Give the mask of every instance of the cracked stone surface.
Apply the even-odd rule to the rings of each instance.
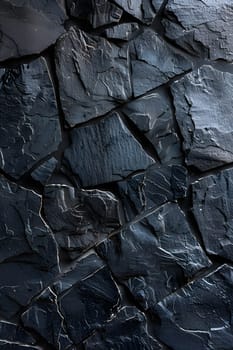
[[[185,279],[190,278],[198,271],[210,265],[209,261],[201,247],[191,232],[184,215],[176,204],[169,203],[161,207],[148,216],[124,230],[116,237],[105,241],[97,247],[97,251],[107,263],[117,280],[126,286],[138,304],[145,310],[152,308],[155,304],[184,284]]]
[[[175,129],[172,110],[171,109],[166,98],[161,93],[151,93],[130,102],[123,107],[122,111],[137,127],[146,137],[154,147],[162,163],[181,163],[182,161],[181,144]]]
[[[132,94],[130,80],[128,49],[127,47],[121,48],[103,38],[95,36],[91,36],[78,29],[71,28],[70,31],[61,37],[56,48],[56,65],[60,91],[61,102],[67,123],[71,126],[81,123],[105,114],[120,104],[128,100]]]
[[[32,335],[31,335],[20,326],[16,324],[10,322],[2,321],[1,319],[0,324],[0,346],[6,349],[7,349],[7,345],[11,346],[10,343],[16,347],[18,342],[19,343],[26,345],[24,346],[34,345],[36,342]]]
[[[74,270],[66,274],[57,282],[43,295],[37,299],[27,311],[23,314],[22,318],[24,325],[35,330],[51,344],[57,349],[68,349],[69,345],[73,343],[77,345],[86,338],[91,335],[94,330],[98,329],[107,321],[120,302],[120,295],[116,285],[104,264],[96,254],[92,254],[80,261]]]
[[[205,247],[209,254],[221,256],[229,260],[233,260],[233,238],[232,234],[233,226],[233,217],[232,213],[233,207],[233,169],[228,169],[230,170],[221,171],[214,175],[210,175],[192,184],[193,202],[193,212],[203,239]]]
[[[108,233],[119,227],[121,222],[119,215],[119,203],[113,194],[109,192],[97,190],[81,190],[67,185],[49,185],[45,187],[44,198],[44,210],[46,219],[49,225],[55,234],[55,238],[60,247],[68,252],[71,258],[76,257],[93,246],[101,240],[106,237]]]
[[[34,192],[18,186],[1,177],[0,180],[0,206],[1,210],[0,223],[1,244],[0,251],[0,278],[1,282],[0,297],[0,316],[8,318],[17,313],[22,306],[26,306],[35,295],[42,291],[45,286],[52,281],[59,272],[57,250],[55,243],[50,230],[41,217],[40,213],[41,205],[41,197]]]
[[[171,40],[185,50],[193,54],[212,60],[217,60],[222,59],[228,61],[233,61],[233,50],[232,23],[233,19],[232,15],[233,7],[231,0],[209,0],[205,1],[193,0],[169,0],[167,4],[163,23],[165,30],[165,35]]]
[[[215,271],[202,278],[194,281],[175,293],[169,296],[155,306],[154,312],[159,319],[159,324],[156,332],[160,339],[175,350],[186,350],[191,344],[195,349],[204,350],[223,350],[230,350],[232,346],[232,324],[231,320],[232,300],[232,275],[233,271],[231,266],[223,265]]]
[[[0,114],[1,118],[0,131],[0,167],[4,172],[17,179],[30,169],[35,164],[49,154],[57,150],[58,146],[61,141],[61,135],[59,119],[52,83],[50,79],[45,60],[42,57],[27,64],[19,65],[14,68],[4,69],[0,69]]]
[[[124,206],[124,212],[127,220],[132,220],[135,216],[153,208],[157,208],[169,201],[173,201],[178,199],[185,198],[187,191],[187,170],[182,166],[176,165],[163,166],[156,164],[147,168],[145,172],[133,176],[129,179],[118,182],[118,189],[121,200]]]
[[[138,31],[140,27],[139,26],[137,23],[122,23],[113,27],[108,28],[105,30],[105,34],[108,39],[117,40],[121,40],[128,41],[136,31]]]
[[[231,117],[233,109],[233,103],[231,91],[233,84],[233,75],[229,73],[220,71],[208,66],[202,66],[201,68],[190,73],[180,80],[172,85],[172,91],[176,112],[176,117],[184,140],[183,146],[186,156],[186,161],[187,165],[191,165],[203,171],[205,171],[233,161],[233,143],[232,139],[233,129]]]
[[[98,184],[110,182],[119,180],[127,176],[137,170],[145,169],[151,164],[155,162],[144,150],[141,145],[134,137],[127,127],[126,127],[118,114],[114,113],[109,117],[101,120],[94,124],[74,129],[71,132],[71,138],[72,142],[70,147],[65,151],[64,158],[65,163],[70,167],[73,173],[78,176],[83,186],[94,186]]]
[[[46,185],[50,179],[53,174],[54,170],[55,170],[58,163],[57,159],[53,157],[51,157],[51,158],[44,162],[35,169],[31,174],[32,178],[39,182],[43,185]]]
[[[135,307],[124,307],[116,314],[115,318],[108,323],[97,333],[91,337],[86,340],[85,346],[85,350],[106,350],[113,349],[114,347],[120,350],[128,349],[132,348],[136,349],[155,350],[161,350],[162,348],[160,344],[148,334],[148,330],[146,328],[146,320],[144,314]]]
[[[132,73],[132,79],[133,93],[134,97],[137,97],[168,82],[172,78],[185,72],[191,69],[191,63],[184,57],[176,52],[162,39],[151,29],[145,29],[144,32],[135,39],[131,41],[130,46],[131,65]]]
[[[38,1],[34,0],[1,0],[0,17],[0,43],[0,61],[12,58],[19,57],[26,55],[36,54],[40,53],[51,45],[55,43],[59,36],[65,31],[64,27],[64,23],[66,16],[62,8],[56,0],[50,1],[42,0]]]

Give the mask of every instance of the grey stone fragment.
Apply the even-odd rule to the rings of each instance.
[[[71,28],[68,33],[61,37],[56,48],[56,67],[59,83],[61,102],[66,120],[70,126],[87,121],[96,117],[103,115],[121,103],[127,101],[132,95],[130,79],[128,52],[127,46],[121,48],[103,38],[95,36],[91,36],[78,29]]]
[[[83,186],[94,186],[102,183],[106,183],[119,180],[127,176],[134,171],[145,169],[155,161],[144,151],[141,145],[134,137],[125,125],[118,114],[115,113],[110,116],[99,121],[93,124],[73,129],[71,132],[71,138],[72,142],[70,147],[65,151],[64,156],[65,163],[70,167],[73,173],[79,177]]]
[[[178,45],[187,51],[200,57],[215,60],[223,59],[231,62],[233,58],[233,44],[232,29],[233,19],[232,17],[233,5],[231,0],[210,0],[206,1],[194,0],[169,0],[165,12],[165,17],[163,21],[166,36]]]
[[[170,79],[191,69],[191,63],[181,55],[173,51],[167,43],[162,39],[151,29],[145,29],[143,33],[130,42],[130,50],[132,73],[132,77],[133,93],[135,97],[139,96],[166,83]]]
[[[153,208],[157,208],[169,201],[173,201],[177,199],[184,198],[186,195],[188,183],[187,178],[187,171],[183,166],[177,165],[163,165],[163,166],[155,164],[147,168],[144,173],[134,175],[130,178],[119,182],[117,185],[120,197],[124,207],[124,212],[128,221],[134,219],[135,215],[141,214],[145,211]]]
[[[46,161],[36,168],[31,174],[32,178],[44,185],[47,184],[53,173],[56,167],[58,162],[56,158],[52,157]]]
[[[108,39],[122,40],[127,41],[131,39],[132,34],[138,30],[139,30],[139,25],[136,23],[122,23],[120,24],[119,24],[110,28],[108,28],[105,30],[105,34]]]
[[[122,108],[122,111],[137,127],[144,134],[154,147],[162,163],[181,163],[182,161],[181,145],[177,134],[175,131],[173,116],[172,111],[166,99],[162,94],[156,93],[152,93],[139,98],[130,102]]]
[[[175,293],[169,296],[155,306],[153,312],[156,316],[158,320],[155,327],[156,333],[160,340],[175,350],[187,350],[188,348],[202,350],[232,350],[233,333],[231,311],[233,307],[232,291],[233,285],[233,271],[232,266],[224,265],[213,272],[197,280],[190,283]]]
[[[43,0],[1,0],[0,15],[0,21],[1,25],[0,30],[0,61],[27,55],[38,54],[54,43],[60,35],[64,33],[64,22],[66,17],[64,12],[56,0],[51,1]]]
[[[113,194],[109,192],[97,190],[82,190],[63,185],[47,185],[44,191],[44,211],[47,222],[54,232],[56,240],[59,246],[69,252],[70,257],[76,257],[93,246],[101,240],[106,237],[108,233],[120,226],[119,209],[119,205],[117,200]]]
[[[55,151],[61,141],[61,136],[58,112],[52,84],[50,79],[45,61],[42,57],[30,63],[18,66],[16,68],[2,69],[0,83],[0,116],[1,120],[0,129],[0,168],[13,177],[18,178],[21,176],[39,161],[49,154]]]
[[[139,311],[136,307],[125,307],[120,309],[113,319],[104,326],[100,331],[89,338],[87,340],[85,343],[85,350],[103,350],[116,349],[120,350],[133,349],[156,350],[161,350],[162,348],[158,342],[150,336],[148,332],[146,323],[146,319],[143,313]]]
[[[172,91],[176,112],[176,117],[184,140],[183,144],[183,148],[186,154],[186,163],[195,167],[202,171],[205,171],[233,161],[233,126],[232,122],[233,104],[232,96],[233,82],[233,75],[229,73],[219,71],[209,66],[203,66],[197,70],[188,74],[180,80],[172,84]]]
[[[6,343],[19,343],[28,345],[32,345],[36,343],[36,341],[31,334],[30,334],[26,331],[19,325],[1,320],[0,323],[0,344],[5,342]]]
[[[60,347],[65,340],[68,346],[69,340],[76,345],[78,345],[111,318],[112,314],[116,309],[120,301],[120,295],[117,287],[111,276],[109,271],[95,253],[79,261],[74,270],[65,274],[62,278],[49,288],[49,296],[45,300],[43,296],[34,301],[29,309],[23,314],[22,318],[24,325],[36,331],[58,350],[63,349],[67,347]]]
[[[191,232],[184,215],[176,204],[166,204],[139,222],[132,225],[127,229],[123,230],[119,235],[105,241],[97,247],[97,251],[106,261],[116,279],[126,286],[135,299],[141,306],[145,310],[150,309],[155,304],[174,291],[182,286],[185,282],[186,278],[190,278],[200,270],[210,265],[209,261],[201,247]]]
[[[211,175],[201,179],[192,185],[193,201],[193,212],[199,227],[206,250],[210,254],[220,256],[233,261],[233,169],[228,170],[220,171],[215,175]]]
[[[32,298],[46,287],[46,285],[52,282],[59,272],[57,250],[56,245],[50,230],[41,217],[40,213],[41,205],[41,197],[34,192],[18,186],[1,177],[0,180],[0,206],[1,210],[0,225],[0,236],[1,241],[0,252],[0,279],[1,283],[0,294],[0,315],[8,319],[19,311],[20,307],[25,306],[30,302]]]

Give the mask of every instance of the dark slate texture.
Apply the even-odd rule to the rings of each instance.
[[[199,180],[192,185],[193,201],[193,212],[199,227],[205,247],[208,253],[213,255],[217,255],[230,260],[233,260],[233,169],[220,171],[215,175],[211,175]]]
[[[187,197],[186,196],[188,184],[187,173],[187,169],[180,165],[160,165],[156,164],[147,168],[145,172],[137,174],[126,180],[120,181],[117,185],[120,197],[124,207],[124,212],[127,220],[132,220],[136,215],[141,214],[145,211],[154,208],[154,209],[159,207],[167,202]]]
[[[151,29],[145,29],[143,33],[130,42],[130,53],[131,59],[132,79],[133,93],[135,97],[139,96],[166,83],[170,79],[191,69],[191,63],[184,57],[176,52],[161,38]]]
[[[120,226],[121,221],[119,215],[119,205],[117,200],[113,194],[109,192],[97,190],[80,190],[70,186],[62,185],[49,185],[45,187],[44,198],[44,210],[46,219],[49,225],[55,234],[55,238],[60,247],[69,252],[70,257],[76,257],[91,247],[104,238],[109,233]]]
[[[169,294],[179,288],[185,283],[185,279],[190,278],[200,270],[211,265],[198,242],[192,234],[184,216],[184,215],[176,204],[165,204],[150,215],[121,232],[118,236],[105,241],[97,247],[97,251],[106,261],[116,279],[126,286],[136,301],[145,310],[150,309],[155,304]]]
[[[0,61],[21,56],[41,53],[44,50],[51,45],[55,43],[59,36],[65,31],[64,27],[64,23],[66,16],[62,8],[56,0],[49,1],[45,0],[1,0],[0,13]]]
[[[0,315],[4,317],[8,318],[17,313],[22,306],[26,306],[34,296],[47,286],[55,278],[59,271],[56,245],[49,229],[41,217],[40,213],[41,205],[41,197],[34,192],[20,187],[15,184],[7,181],[2,176],[0,179],[0,206],[1,210],[0,223],[1,246],[0,247],[0,279],[1,283],[0,296]]]
[[[133,22],[134,23],[122,23],[106,29],[105,32],[105,34],[108,39],[117,40],[121,40],[126,41],[130,40],[133,34],[139,30],[139,26],[138,24]]]
[[[42,185],[46,185],[49,181],[55,170],[58,163],[57,159],[53,157],[50,158],[38,166],[31,174],[32,178],[37,181],[41,183]]]
[[[24,325],[36,331],[52,345],[58,350],[62,349],[67,350],[69,345],[73,343],[77,345],[86,338],[92,334],[94,330],[99,329],[111,316],[113,311],[115,311],[120,301],[119,291],[108,270],[96,255],[92,254],[80,261],[72,271],[63,276],[61,280],[57,282],[43,295],[36,300],[27,311],[23,314],[22,318]]]
[[[172,85],[172,91],[176,112],[176,117],[184,140],[183,147],[186,154],[186,163],[204,171],[233,161],[233,126],[232,122],[233,104],[232,96],[233,82],[233,75],[229,73],[219,71],[209,66],[202,66],[201,68],[190,73],[180,80]]]
[[[25,346],[33,345],[37,342],[36,341],[33,337],[20,326],[16,324],[0,320],[0,346],[2,349],[4,343],[9,345],[9,347],[12,342],[15,347],[17,343],[25,344]],[[7,349],[6,345],[5,348]]]
[[[120,309],[114,318],[108,323],[97,333],[96,333],[85,342],[85,350],[104,350],[115,349],[122,350],[133,349],[156,350],[161,350],[162,348],[160,344],[148,334],[148,331],[146,325],[146,320],[144,314],[135,307],[125,307]]]
[[[92,36],[78,29],[71,28],[68,33],[61,37],[56,48],[56,64],[60,90],[61,103],[65,116],[66,120],[70,126],[87,121],[96,117],[103,115],[121,103],[128,100],[132,94],[131,90],[128,51],[127,47],[121,48],[103,38],[96,36]]]
[[[146,137],[154,147],[162,163],[181,163],[182,161],[181,144],[175,129],[173,113],[168,103],[168,100],[161,93],[149,93],[143,97],[132,101],[127,104],[122,108],[122,112],[129,118]]]
[[[165,16],[163,23],[165,28],[165,34],[168,38],[187,51],[198,56],[215,60],[224,59],[222,60],[232,61],[233,57],[233,44],[232,29],[233,19],[232,17],[233,5],[231,0],[210,0],[206,1],[194,0],[169,0],[166,7]]]
[[[40,160],[49,154],[57,150],[58,145],[61,141],[61,136],[59,118],[52,83],[49,77],[46,62],[42,57],[28,64],[19,65],[14,68],[2,69],[0,73],[0,116],[1,120],[0,129],[0,168],[5,172],[14,178],[18,178],[22,175]]]
[[[146,168],[155,162],[144,150],[140,144],[125,125],[118,114],[114,114],[93,124],[73,129],[71,132],[71,146],[66,149],[64,156],[65,163],[70,167],[73,173],[78,176],[83,186],[93,186],[104,183],[120,180],[137,170],[141,170]]]
[[[154,312],[158,318],[157,335],[165,344],[176,350],[186,350],[192,346],[192,349],[205,350],[232,350],[233,333],[231,315],[233,304],[232,295],[233,279],[232,281],[233,270],[231,266],[223,265],[215,271],[202,278],[192,282],[177,292],[169,296],[155,306]]]

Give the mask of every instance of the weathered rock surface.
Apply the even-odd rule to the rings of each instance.
[[[0,10],[0,21],[1,25],[0,30],[0,61],[32,54],[37,54],[41,52],[51,45],[55,43],[59,36],[65,31],[64,26],[64,22],[66,18],[64,11],[56,0],[51,1],[43,0],[2,0]]]
[[[135,138],[124,124],[119,115],[115,113],[112,115],[93,124],[73,129],[71,135],[72,145],[65,151],[64,158],[65,162],[71,169],[74,174],[78,176],[81,181],[82,186],[93,186],[104,183],[120,180],[135,171],[147,168],[151,164],[155,162],[144,150],[139,142]]]
[[[162,349],[158,342],[149,335],[146,325],[146,320],[144,314],[135,307],[124,307],[118,312],[114,318],[103,327],[99,332],[95,334],[91,337],[85,342],[85,350],[102,350],[117,349],[122,350],[131,349],[158,350]]]
[[[145,310],[149,309],[155,304],[166,296],[173,292],[184,284],[186,279],[191,277],[200,270],[210,265],[210,263],[198,242],[192,234],[184,216],[176,204],[166,204],[139,222],[132,225],[127,229],[123,230],[119,235],[111,239],[105,241],[97,247],[97,251],[106,261],[117,280],[127,287],[137,302]]]
[[[53,173],[56,168],[58,162],[56,158],[52,157],[50,158],[35,169],[31,174],[32,178],[37,181],[44,185],[46,185],[53,174]]]
[[[50,79],[45,61],[42,57],[30,63],[17,66],[16,68],[2,69],[0,73],[0,116],[1,120],[0,127],[0,168],[13,177],[18,178],[31,168],[35,164],[49,154],[55,151],[61,141],[61,134],[58,113],[52,83]]]
[[[51,282],[59,272],[57,252],[56,245],[49,229],[40,216],[41,201],[41,197],[34,192],[20,187],[0,177],[0,206],[1,210],[0,223],[0,236],[1,241],[0,252],[0,279],[1,283],[0,294],[0,315],[6,318],[8,318],[17,313],[22,306],[26,306],[35,295],[45,288],[47,284]]]
[[[233,88],[233,75],[229,73],[219,71],[209,66],[203,66],[199,69],[190,73],[180,80],[172,84],[172,93],[174,97],[174,102],[176,110],[176,117],[184,140],[183,147],[186,154],[186,163],[204,171],[233,161],[233,127],[232,123],[233,103],[231,92]]]
[[[233,16],[232,18],[233,5],[231,0],[210,0],[206,1],[194,0],[169,0],[166,7],[165,16],[163,23],[165,28],[165,35],[181,47],[192,54],[194,54],[204,58],[208,58],[212,60],[216,60],[223,59],[229,61],[233,61],[233,41],[232,32]]]
[[[12,342],[12,345],[16,345],[18,343],[25,344],[25,346],[34,345],[36,341],[33,337],[20,326],[16,324],[0,320],[0,346],[2,349],[4,343],[10,345]]]
[[[192,185],[193,199],[193,212],[199,227],[206,250],[209,254],[221,256],[229,260],[233,260],[233,169],[221,171],[217,174],[208,176],[199,180]]]
[[[64,275],[62,279],[54,284],[47,292],[44,296],[38,298],[27,311],[23,314],[22,318],[24,325],[36,331],[57,349],[67,349],[72,342],[77,345],[86,338],[91,335],[93,331],[99,329],[111,316],[113,311],[115,311],[120,301],[120,296],[117,287],[112,278],[108,270],[94,253],[79,262],[74,270]]]
[[[90,248],[107,236],[107,234],[120,226],[119,207],[118,201],[112,193],[98,190],[81,190],[65,185],[49,185],[45,187],[44,198],[44,210],[46,219],[49,225],[55,234],[55,238],[61,248],[69,252],[71,257],[76,257]]]
[[[232,293],[233,282],[232,278],[233,274],[233,270],[231,266],[223,265],[211,274],[192,282],[180,290],[164,299],[154,308],[154,312],[159,319],[157,326],[157,335],[165,344],[176,350],[186,350],[189,348],[201,350],[232,350],[233,332],[231,318],[231,311],[233,306]]]
[[[177,165],[165,165],[163,166],[155,164],[147,168],[144,173],[137,174],[126,180],[118,182],[117,186],[124,208],[124,212],[127,220],[131,220],[134,219],[135,215],[141,214],[145,211],[153,208],[157,208],[167,202],[186,197],[187,187],[187,170],[183,166]]]
[[[181,145],[175,129],[173,117],[173,113],[167,101],[163,95],[158,93],[151,93],[130,102],[122,108],[122,111],[137,127],[144,134],[154,147],[162,163],[181,163],[182,161]]]
[[[112,27],[108,28],[105,30],[105,34],[108,39],[120,40],[127,41],[131,39],[133,33],[140,29],[138,24],[133,22],[134,23],[122,23]]]
[[[130,50],[132,74],[132,79],[133,93],[135,97],[139,96],[166,83],[170,79],[191,69],[191,63],[181,55],[173,51],[170,46],[151,29],[145,29],[143,33],[130,42]]]
[[[66,120],[70,126],[87,121],[96,117],[103,115],[121,103],[127,101],[132,95],[130,80],[128,50],[127,46],[121,48],[103,38],[95,36],[91,36],[78,29],[71,28],[58,42],[56,50],[56,65],[59,82],[61,102]]]

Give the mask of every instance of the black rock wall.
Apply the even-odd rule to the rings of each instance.
[[[9,350],[233,350],[233,345],[233,64],[233,2],[227,0],[1,0],[0,5],[0,292],[0,348]]]

